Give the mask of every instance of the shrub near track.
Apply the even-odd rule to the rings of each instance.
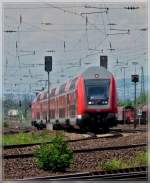
[[[102,168],[102,169],[107,170],[112,170],[116,169],[127,168],[128,166],[125,162],[119,159],[120,160],[116,159],[113,159],[113,160],[105,162],[100,165]]]
[[[115,157],[115,159],[100,163],[99,165],[102,169],[106,170],[110,170],[119,169],[132,167],[145,166],[147,165],[148,159],[148,155],[146,151],[141,151],[143,152],[139,152],[130,160],[125,160],[127,161],[120,159],[116,159]]]
[[[36,149],[34,153],[35,153],[35,161],[38,167],[38,168],[46,170],[59,171],[63,171],[68,167],[69,167],[72,162],[73,158],[73,151],[70,149],[69,149],[68,145],[64,139],[64,136],[60,135],[55,136],[57,137],[52,137],[51,141],[52,143],[50,144],[42,145]]]

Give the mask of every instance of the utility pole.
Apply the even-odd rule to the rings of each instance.
[[[126,66],[121,66],[121,73],[123,70],[123,98],[125,103],[126,97],[126,84],[125,80],[126,76],[125,73],[125,69],[129,67]],[[123,121],[125,125],[125,106],[123,109]]]
[[[124,90],[124,101],[125,103],[126,95],[126,90],[124,89],[126,89],[125,76],[125,69],[129,67],[123,66],[121,67],[121,71],[123,71],[123,82],[124,80],[123,84],[124,88],[123,86]]]
[[[126,63],[118,61],[118,59],[117,57],[116,66],[118,67],[122,70],[120,71],[123,72],[123,100],[125,103],[126,97],[126,70],[128,67],[124,65],[128,65],[128,63]],[[123,121],[125,125],[125,107],[123,110]]]
[[[141,66],[141,89],[140,94],[143,100],[142,101],[144,104],[145,100],[145,90],[144,86],[145,88],[144,83],[144,73],[143,66]]]
[[[125,90],[126,92],[125,88],[126,89],[125,76],[125,70],[127,67],[126,66],[122,66],[121,68],[121,72],[123,69],[123,82],[124,80],[123,84],[124,88],[123,86],[124,90],[124,103],[126,99],[126,94]],[[123,114],[124,123],[125,125],[125,106],[124,109],[123,113],[124,115]]]
[[[124,97],[123,98],[125,103],[126,95],[126,69],[129,67],[125,66],[129,64],[128,63],[124,63],[117,60],[119,59],[117,57],[116,66],[118,67],[122,70],[120,71],[123,72],[123,95]]]
[[[135,67],[135,75],[136,73],[136,67],[138,64],[138,62],[132,62],[132,63]]]

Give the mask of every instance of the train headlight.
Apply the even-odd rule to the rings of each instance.
[[[88,104],[92,104],[91,100],[90,102],[89,100]]]
[[[77,115],[78,120],[79,119],[82,119],[82,115]]]
[[[95,78],[99,78],[99,74],[95,74]]]

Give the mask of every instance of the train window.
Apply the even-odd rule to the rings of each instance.
[[[53,109],[51,110],[50,111],[50,116],[53,120],[55,117],[55,110]]]
[[[90,105],[106,105],[108,104],[109,94],[109,89],[110,81],[107,79],[100,79],[102,80],[98,79],[98,80],[93,79],[91,80],[85,80],[86,93],[89,106]]]
[[[40,101],[40,93],[37,97],[37,101]]]
[[[40,114],[41,113],[37,112],[37,119],[40,119]]]
[[[61,85],[59,90],[59,94],[65,93],[65,89],[66,83],[62,85]]]
[[[43,99],[47,99],[48,98],[47,93],[44,93],[44,95]]]
[[[59,111],[59,116],[60,118],[64,118],[65,116],[65,108],[60,108]]]
[[[76,106],[74,105],[70,105],[69,107],[70,115],[71,117],[75,117],[76,111]]]
[[[75,89],[75,85],[78,78],[76,78],[71,81],[70,88],[68,89],[73,90]]]
[[[43,118],[46,119],[47,119],[47,112],[43,112]]]
[[[56,88],[55,88],[51,90],[51,94],[50,95],[51,97],[55,96],[55,94]]]
[[[69,94],[67,94],[67,106],[69,103]]]

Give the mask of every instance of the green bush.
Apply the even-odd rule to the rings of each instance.
[[[126,163],[121,160],[113,159],[113,160],[106,162],[102,163],[101,166],[104,170],[112,170],[116,169],[127,168],[128,166]]]
[[[68,147],[68,145],[64,139],[64,136],[60,135],[58,136],[56,136],[51,139],[52,144],[48,144],[42,145],[35,150],[35,158],[37,166],[42,169],[47,170],[58,171],[62,171],[69,167],[73,159],[73,152]]]
[[[132,164],[134,164],[134,166],[139,166],[146,165],[148,161],[148,155],[147,151],[141,151],[143,152],[138,152],[135,157],[132,161]]]

